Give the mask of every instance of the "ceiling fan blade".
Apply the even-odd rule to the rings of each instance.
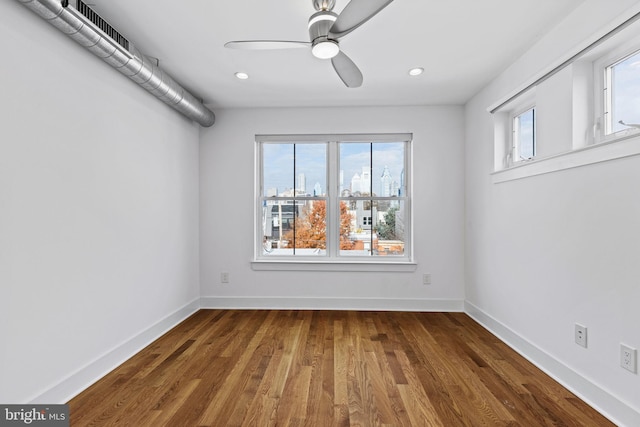
[[[330,34],[332,38],[341,38],[369,20],[394,0],[351,0],[342,11],[330,29]]]
[[[352,60],[341,51],[331,61],[336,72],[347,87],[352,88],[356,88],[361,86],[363,82],[363,76],[361,72]]]
[[[307,48],[311,47],[311,42],[295,41],[269,40],[247,40],[245,41],[230,41],[224,44],[225,48],[251,50],[269,50],[280,49],[303,48]]]

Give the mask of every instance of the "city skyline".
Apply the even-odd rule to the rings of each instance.
[[[294,165],[294,144],[283,143],[281,144],[263,144],[263,196],[274,196],[273,192],[276,188],[278,195],[293,189],[300,190],[300,176],[304,174],[305,193],[312,195],[318,184],[324,193],[327,188],[327,143],[303,143],[295,144],[295,169]],[[401,184],[404,167],[405,149],[405,142],[394,142],[390,143],[340,143],[339,169],[342,182],[339,189],[350,189],[350,183],[355,174],[362,174],[362,168],[371,168],[371,180],[374,194],[382,195],[383,189],[381,181],[386,169],[391,178],[397,185]]]

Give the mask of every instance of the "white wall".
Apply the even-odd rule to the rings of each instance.
[[[464,212],[463,189],[463,111],[461,107],[406,107],[400,108],[244,109],[216,111],[218,119],[215,126],[201,131],[200,165],[201,177],[201,290],[204,306],[236,307],[364,308],[461,310],[463,297],[463,218]],[[409,273],[253,271],[250,264],[253,254],[254,232],[254,155],[256,134],[371,133],[376,132],[410,132],[414,133],[413,150],[413,178],[414,188],[413,207],[416,271]],[[422,284],[422,273],[431,273],[433,284],[427,287]],[[220,275],[222,271],[230,273],[230,284],[220,284]]]
[[[3,0],[0,4],[0,37],[2,96],[0,114],[0,403],[24,403],[37,398],[45,403],[61,403],[140,348],[185,311],[198,306],[198,128],[54,29],[17,2]]]
[[[493,123],[485,108],[639,2],[590,0],[463,108],[447,107],[222,110],[214,127],[202,130],[181,117],[53,29],[16,2],[0,2],[0,50],[3,54],[0,150],[0,402],[63,401],[134,352],[182,315],[195,308],[200,294],[205,305],[343,308],[460,309],[466,293],[469,311],[504,333],[518,333],[533,359],[553,361],[546,368],[605,412],[628,425],[640,419],[639,377],[618,368],[619,341],[640,348],[638,331],[640,207],[636,183],[640,181],[639,159],[635,157],[499,184],[490,183],[493,164]],[[259,133],[344,133],[413,132],[415,273],[267,272],[252,270],[254,187],[254,134]],[[573,323],[589,326],[589,349],[573,345]],[[422,273],[433,274],[433,285],[422,286]],[[230,272],[230,284],[220,284],[221,271]],[[586,380],[586,384],[565,375],[569,371]]]
[[[623,370],[619,365],[620,341],[640,349],[640,311],[637,306],[640,299],[640,199],[638,189],[640,178],[640,158],[636,156],[493,185],[490,174],[493,170],[493,122],[487,108],[575,47],[583,40],[591,38],[629,8],[640,10],[638,1],[586,1],[557,28],[546,36],[516,63],[466,105],[466,290],[467,310],[499,333],[553,375],[622,425],[640,425],[640,376]],[[573,337],[575,322],[588,326],[588,350],[575,345]],[[556,122],[555,138],[569,138],[572,124],[570,120],[564,124]],[[556,140],[559,146],[571,147],[570,141]],[[560,92],[558,102],[564,102]]]

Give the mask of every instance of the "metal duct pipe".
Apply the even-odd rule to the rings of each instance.
[[[155,64],[155,62],[146,57],[134,46],[130,44],[128,50],[113,41],[74,8],[59,0],[17,0],[31,10],[82,46],[125,75],[152,94],[182,114],[205,127],[213,125],[215,121],[214,113]]]

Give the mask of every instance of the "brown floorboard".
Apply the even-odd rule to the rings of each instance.
[[[608,420],[516,353],[465,314],[393,312],[240,310],[200,310],[69,402],[72,426],[389,426],[614,426]]]

